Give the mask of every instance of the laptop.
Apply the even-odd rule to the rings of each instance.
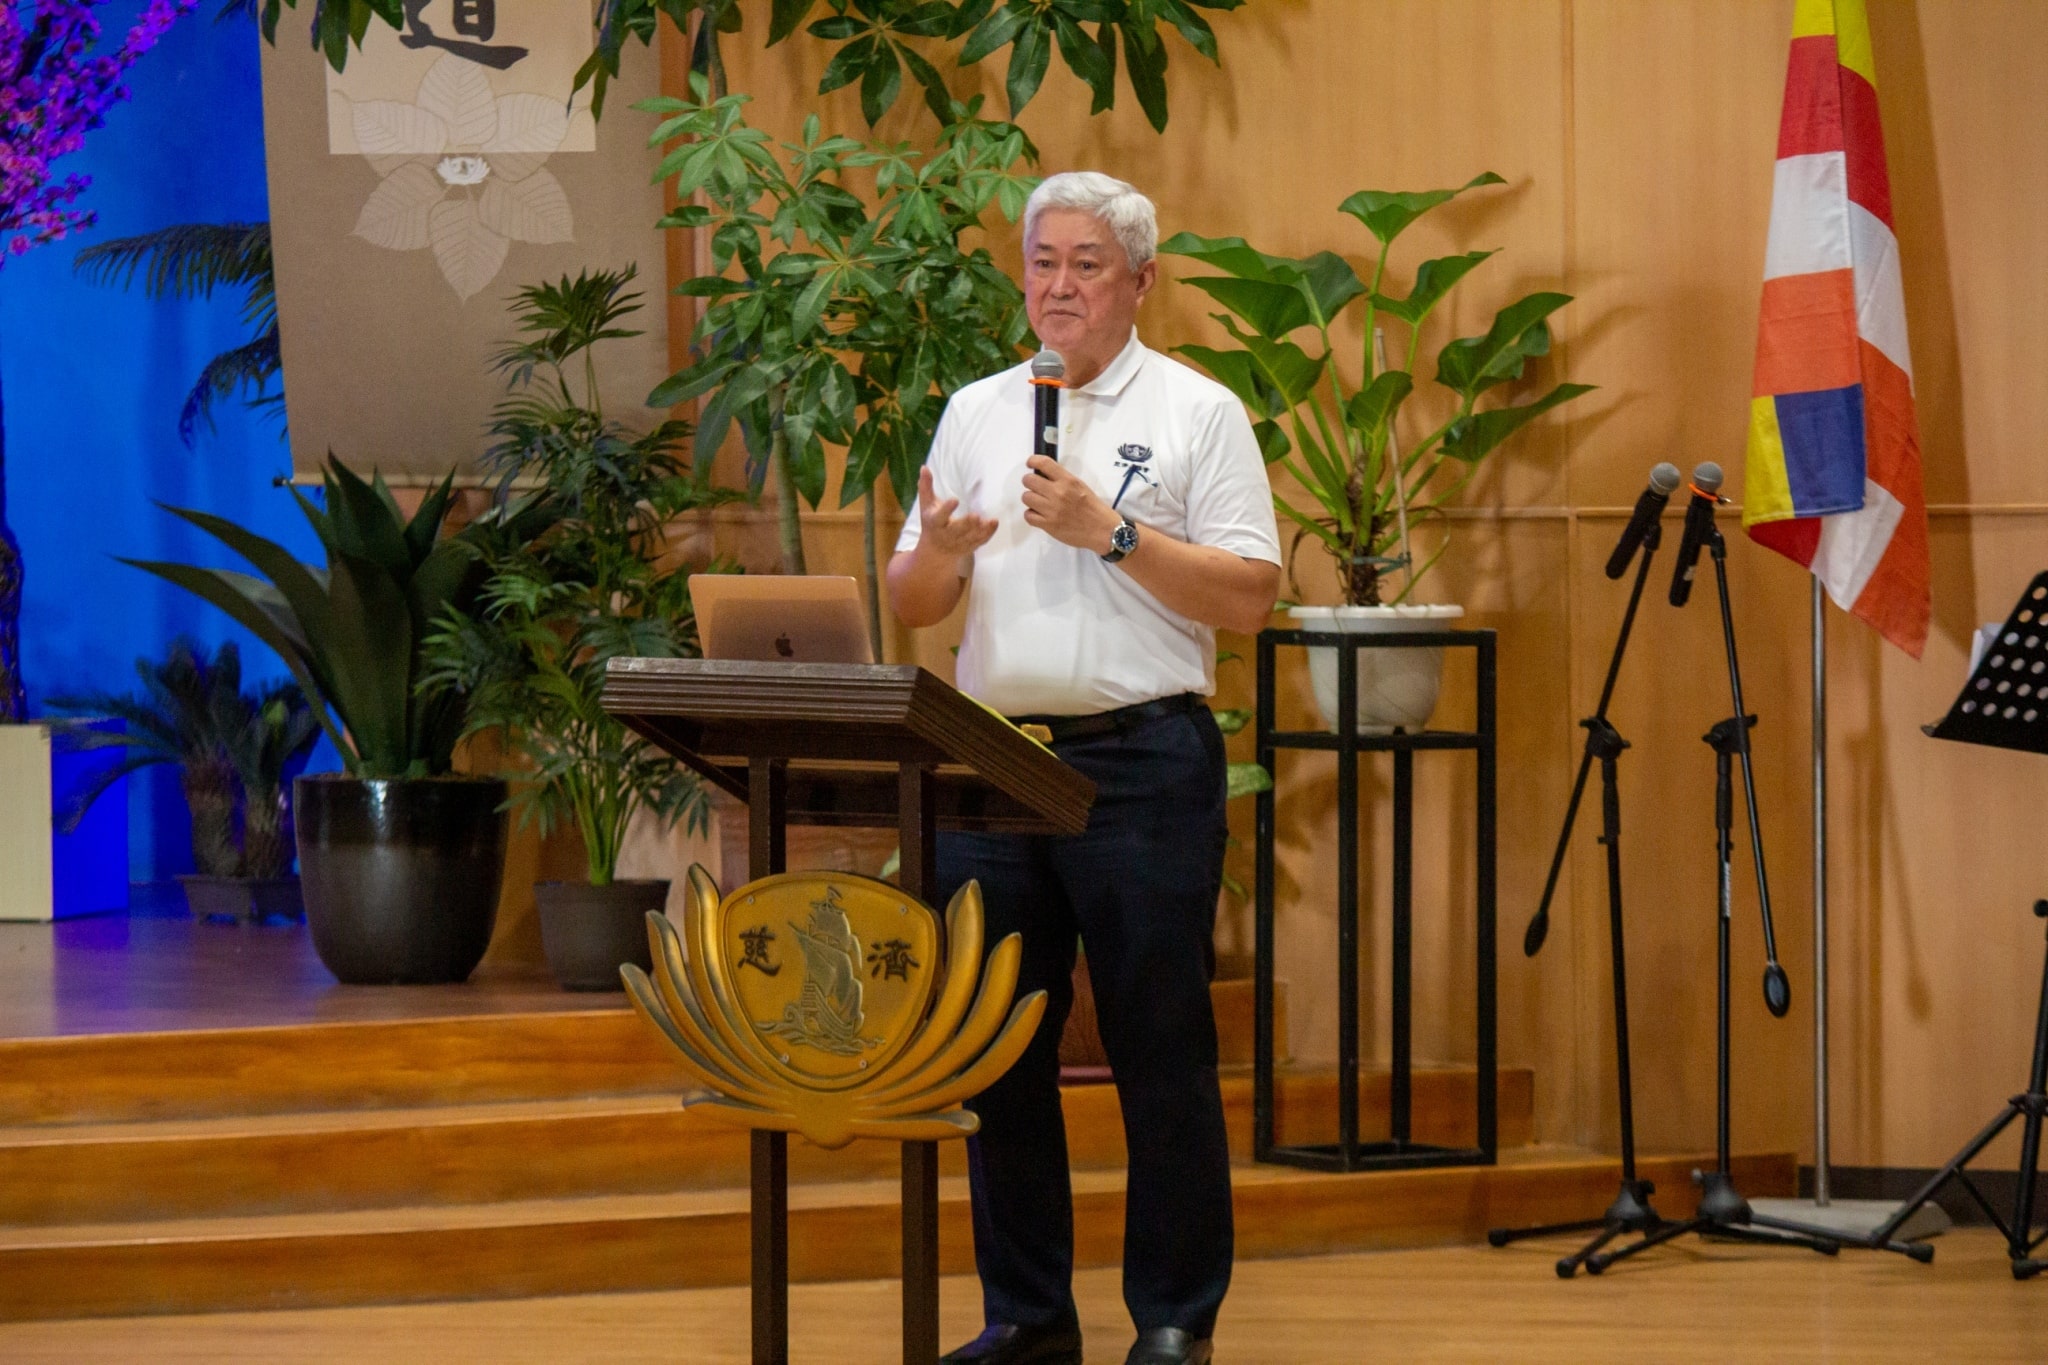
[[[706,659],[808,663],[874,663],[857,579],[849,576],[694,574],[688,581]]]

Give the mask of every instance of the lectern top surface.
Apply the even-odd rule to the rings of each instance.
[[[940,779],[942,820],[962,828],[975,821],[992,828],[1027,814],[1046,831],[1072,833],[1085,827],[1094,784],[1007,721],[919,666],[632,658],[611,661],[603,700],[606,710],[731,793],[745,799],[745,765],[760,758],[784,762],[793,777],[806,776],[827,806],[814,813],[840,823],[866,822],[854,774],[882,775],[906,763],[926,767]],[[980,802],[977,791],[1004,798],[992,806]]]

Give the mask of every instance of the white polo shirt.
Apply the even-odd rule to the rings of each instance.
[[[1214,630],[1175,612],[1092,550],[1070,547],[1024,522],[1022,493],[1031,447],[1032,401],[1028,362],[967,386],[951,397],[927,459],[938,499],[959,498],[961,510],[997,520],[994,536],[973,554],[965,631],[956,666],[960,689],[1004,714],[1089,715],[1170,695],[1214,692]],[[1061,462],[1142,528],[1155,528],[1178,539],[1278,565],[1281,559],[1270,484],[1245,411],[1230,390],[1185,365],[1144,347],[1135,334],[1124,350],[1090,383],[1062,393]],[[896,550],[913,549],[921,535],[919,509],[911,507]]]

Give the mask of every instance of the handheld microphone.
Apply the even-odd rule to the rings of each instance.
[[[1684,528],[1669,596],[1670,605],[1683,607],[1688,599],[1700,552],[1712,537],[1716,507],[1722,500],[1717,493],[1724,477],[1720,465],[1705,461],[1695,468],[1692,483],[1693,495],[1687,506]]]
[[[1043,349],[1032,359],[1030,383],[1033,387],[1033,453],[1057,460],[1059,456],[1060,395],[1066,371],[1064,359],[1055,351]]]
[[[1678,467],[1669,462],[1660,462],[1650,472],[1648,485],[1637,501],[1632,515],[1606,565],[1605,572],[1610,579],[1619,579],[1624,575],[1651,527],[1657,524],[1667,505],[1670,494],[1677,489],[1683,479]]]

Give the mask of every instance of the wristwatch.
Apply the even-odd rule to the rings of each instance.
[[[1119,562],[1135,550],[1138,542],[1138,528],[1129,518],[1124,518],[1112,532],[1110,550],[1101,556],[1104,562],[1113,564]]]

